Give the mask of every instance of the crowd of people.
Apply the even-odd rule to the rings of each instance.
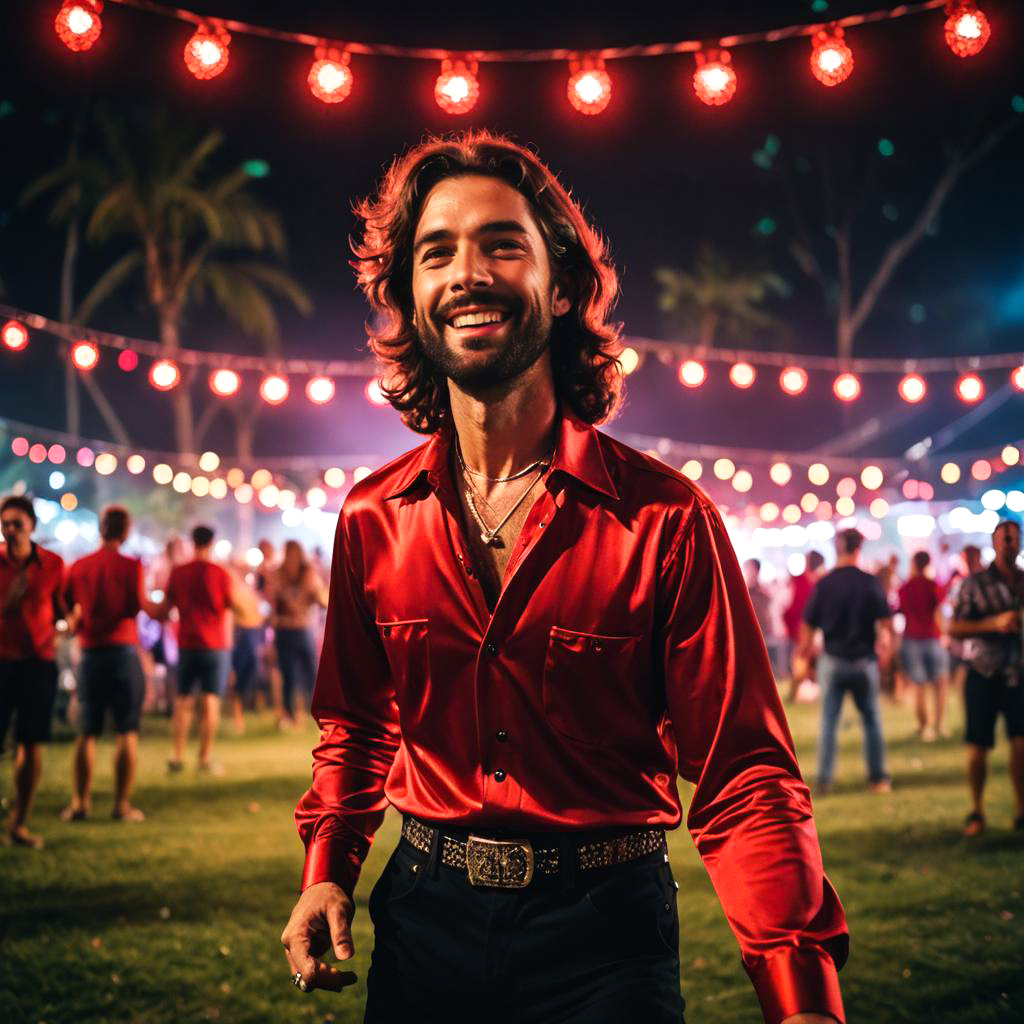
[[[69,822],[90,816],[96,742],[110,717],[115,731],[113,818],[128,822],[144,820],[144,812],[132,803],[141,715],[145,709],[171,714],[169,773],[183,772],[191,727],[198,720],[197,771],[222,774],[213,750],[225,696],[236,731],[244,731],[246,709],[273,708],[280,728],[292,728],[309,706],[323,630],[327,566],[289,539],[280,558],[270,540],[259,543],[262,560],[256,569],[241,561],[219,563],[214,556],[214,530],[203,524],[192,529],[190,548],[175,536],[149,567],[120,551],[133,525],[126,509],[111,505],[100,516],[99,549],[66,567],[60,556],[31,540],[37,520],[31,500],[14,494],[0,504],[0,747],[14,722],[14,798],[7,831],[13,844],[39,848],[43,839],[28,829],[28,817],[41,776],[43,746],[50,739],[62,662],[74,681],[70,713],[77,726],[71,797],[60,817]],[[899,702],[910,690],[921,742],[949,738],[946,716],[950,693],[963,695],[971,804],[964,831],[973,836],[985,830],[984,789],[997,718],[1002,715],[1011,746],[1010,771],[1016,802],[1015,826],[1024,830],[1024,679],[1021,612],[1024,607],[1024,574],[1018,566],[1020,525],[1003,520],[993,533],[994,560],[986,567],[977,546],[966,545],[950,578],[938,580],[928,550],[913,553],[903,579],[895,556],[869,573],[860,564],[863,536],[854,528],[837,534],[835,567],[828,571],[823,553],[810,551],[803,572],[771,588],[764,583],[758,558],[745,562],[748,592],[781,685],[788,681],[788,700],[820,698],[821,713],[815,786],[822,796],[832,790],[837,754],[837,731],[846,694],[850,694],[862,722],[868,784],[875,793],[891,791],[880,704],[883,694]]]
[[[859,565],[864,536],[852,527],[836,535],[836,566],[828,572],[821,552],[809,552],[805,570],[772,593],[760,581],[761,562],[751,558],[745,564],[748,592],[777,672],[790,678],[789,700],[795,701],[808,685],[822,703],[815,789],[822,796],[832,791],[837,754],[837,731],[847,693],[861,718],[868,783],[874,793],[891,792],[880,704],[882,693],[899,702],[911,688],[919,739],[926,743],[950,737],[945,718],[951,689],[963,697],[971,807],[964,824],[969,837],[985,831],[984,795],[989,751],[994,747],[997,718],[1003,716],[1010,747],[1010,772],[1016,805],[1014,827],[1024,831],[1024,573],[1019,567],[1021,528],[1018,522],[1004,519],[993,531],[993,560],[986,568],[979,547],[967,544],[959,554],[959,564],[946,580],[937,580],[929,551],[921,549],[911,555],[906,579],[899,579],[899,558],[890,558],[871,574]]]
[[[66,566],[60,556],[32,540],[37,518],[31,499],[13,494],[0,503],[3,542],[0,548],[0,748],[14,724],[14,795],[6,832],[14,845],[40,849],[44,840],[28,828],[28,818],[42,772],[42,750],[51,737],[62,671],[72,680],[69,717],[77,727],[70,801],[60,815],[68,823],[90,816],[96,743],[109,718],[115,733],[113,819],[139,823],[145,813],[132,803],[141,716],[145,708],[171,714],[169,774],[183,772],[192,722],[198,720],[197,771],[211,775],[223,774],[213,751],[223,699],[230,695],[235,728],[244,731],[246,709],[261,705],[274,708],[280,728],[291,728],[309,709],[327,599],[324,566],[293,539],[286,542],[280,561],[271,542],[261,541],[258,573],[243,562],[219,564],[214,555],[214,529],[198,524],[191,532],[191,549],[177,536],[168,541],[161,557],[148,567],[121,551],[133,525],[128,511],[116,505],[102,510],[98,549]]]

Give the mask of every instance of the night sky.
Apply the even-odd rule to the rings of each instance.
[[[1024,92],[1021,7],[1008,1],[983,3],[993,25],[993,39],[981,57],[960,61],[943,44],[941,11],[849,30],[857,68],[839,89],[825,89],[809,75],[807,39],[734,49],[740,88],[733,103],[715,110],[697,102],[690,86],[693,56],[619,61],[609,67],[615,86],[611,106],[601,117],[583,118],[565,102],[565,64],[481,65],[481,101],[466,118],[445,116],[432,101],[436,62],[354,57],[352,98],[331,108],[312,99],[305,84],[310,49],[236,34],[227,73],[212,82],[197,82],[185,71],[180,54],[191,29],[179,22],[108,3],[101,42],[87,55],[70,54],[51,30],[56,4],[16,1],[3,4],[5,55],[0,99],[0,302],[56,317],[63,230],[45,223],[46,205],[18,206],[18,195],[33,178],[61,161],[74,118],[96,103],[120,113],[137,104],[162,105],[179,118],[224,131],[223,168],[247,159],[265,159],[271,170],[251,191],[284,217],[290,241],[288,268],[314,297],[316,309],[308,319],[280,307],[283,355],[348,358],[364,356],[366,307],[347,262],[352,200],[370,191],[392,156],[427,133],[471,125],[502,130],[538,148],[611,243],[624,288],[617,313],[629,335],[682,340],[657,309],[656,266],[688,264],[701,242],[711,241],[735,262],[768,264],[787,281],[792,292],[772,305],[784,326],[751,338],[720,336],[719,345],[833,354],[835,335],[821,294],[786,254],[791,221],[782,185],[787,172],[810,210],[820,189],[814,161],[829,161],[837,192],[861,195],[855,225],[855,276],[863,282],[888,239],[907,225],[938,172],[944,146],[1012,117],[1011,97]],[[1024,349],[1024,204],[1021,200],[1023,129],[962,179],[929,236],[901,269],[858,340],[857,355],[920,356],[1009,351]],[[449,47],[601,46],[713,37],[817,20],[809,2],[626,4],[600,11],[592,3],[356,5],[196,0],[193,10],[342,39]],[[732,390],[719,363],[700,392],[683,391],[670,368],[651,360],[630,379],[629,400],[613,430],[727,445],[807,449],[896,404],[894,377],[869,377],[855,409],[840,409],[826,376],[812,375],[811,395],[785,399],[767,372],[749,393]],[[327,409],[312,409],[296,387],[288,404],[263,413],[255,447],[260,454],[398,453],[418,442],[390,409],[373,409],[362,396],[362,382],[340,380],[338,398]],[[38,335],[27,353],[0,353],[0,414],[58,430],[64,426],[60,370],[53,341]],[[101,370],[139,447],[171,448],[169,404],[145,382],[144,367],[129,378],[108,360]],[[964,411],[948,394],[953,380],[935,378],[932,397],[873,442],[865,454],[895,454]],[[213,311],[195,311],[183,329],[183,345],[235,352],[259,350]],[[141,286],[104,305],[90,326],[154,338],[157,324],[142,302]],[[962,448],[1001,444],[1024,434],[1024,398],[1017,397],[956,442]],[[85,248],[79,266],[79,296],[123,248]],[[224,415],[214,426],[213,446],[229,452],[234,440]],[[86,401],[82,433],[102,439],[105,426]],[[779,148],[768,170],[753,160],[772,135]],[[832,17],[886,5],[831,2]],[[882,138],[894,143],[891,158],[878,152]]]

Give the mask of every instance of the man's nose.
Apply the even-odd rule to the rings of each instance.
[[[461,246],[457,249],[452,266],[452,287],[468,290],[484,287],[489,287],[493,282],[484,253],[475,245]]]

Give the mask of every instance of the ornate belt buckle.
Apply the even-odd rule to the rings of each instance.
[[[534,854],[531,844],[526,841],[488,839],[470,835],[467,842],[466,857],[469,881],[472,886],[508,889],[524,888],[531,882],[534,872]]]

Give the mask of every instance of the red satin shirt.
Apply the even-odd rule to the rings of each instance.
[[[69,570],[65,593],[68,606],[79,605],[83,611],[79,633],[80,645],[84,649],[112,646],[134,645],[139,641],[136,618],[142,607],[141,599],[144,595],[142,562],[105,546],[75,562]]]
[[[696,785],[686,822],[742,950],[743,960],[770,1024],[803,1010],[844,1018],[836,971],[846,959],[848,942],[843,909],[824,871],[810,804],[746,586],[720,516],[702,491],[671,469],[564,414],[552,470],[522,530],[492,614],[472,565],[449,463],[450,433],[442,432],[354,486],[339,517],[325,639],[312,708],[323,733],[314,753],[313,783],[295,812],[307,853],[303,886],[331,880],[350,893],[387,805],[436,823],[535,832],[626,826],[676,828],[683,818],[676,775]]]
[[[9,555],[6,543],[0,543],[0,660],[42,659],[53,660],[56,655],[56,616],[64,611],[60,605],[64,580],[64,564],[60,556],[34,543],[24,569],[27,574],[27,588],[21,600],[5,608],[8,591],[24,568]]]

